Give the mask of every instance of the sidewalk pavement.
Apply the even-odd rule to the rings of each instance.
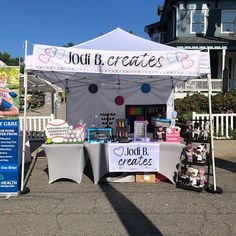
[[[236,160],[236,140],[214,140],[215,157],[225,159],[230,158],[235,158]]]

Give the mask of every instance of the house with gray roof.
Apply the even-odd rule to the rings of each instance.
[[[222,77],[227,80],[224,90],[232,89],[236,88],[236,0],[165,0],[163,6],[158,6],[157,10],[160,20],[145,27],[145,32],[150,36],[151,40],[161,43],[180,48],[191,50],[206,50],[210,52],[211,76],[213,92],[217,92],[222,91]],[[195,90],[203,92],[206,91],[207,81],[203,78],[198,79],[200,80],[192,81],[181,88],[179,91],[188,91]]]

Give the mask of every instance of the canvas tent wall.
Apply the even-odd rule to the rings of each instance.
[[[125,105],[132,104],[168,104],[171,110],[171,100],[170,96],[174,87],[180,83],[189,79],[198,77],[209,72],[209,56],[198,51],[186,51],[160,44],[138,37],[119,28],[110,32],[97,38],[70,48],[63,48],[51,46],[35,45],[33,54],[28,61],[26,65],[26,69],[31,71],[40,77],[56,85],[61,87],[67,91],[67,122],[74,125],[81,119],[89,125],[93,123],[94,115],[106,112],[111,112],[117,114],[116,118],[122,118],[125,114]],[[115,98],[119,96],[124,97],[124,104],[118,106],[115,102]],[[144,83],[150,85],[150,92],[145,93],[140,89]],[[91,93],[88,87],[92,85],[97,85],[97,93]],[[101,57],[104,61],[101,64]],[[199,64],[200,60],[203,64]]]

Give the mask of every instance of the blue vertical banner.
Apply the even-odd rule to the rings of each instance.
[[[7,196],[10,195],[19,195],[19,162],[19,116],[19,77],[20,67],[12,67],[4,66],[0,68],[0,196],[3,195]]]
[[[19,120],[0,120],[0,195],[18,195],[19,189],[19,182],[18,165],[19,167],[18,160],[18,146]]]

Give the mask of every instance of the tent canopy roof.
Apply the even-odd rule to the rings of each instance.
[[[200,76],[200,74],[192,73],[192,68],[188,69],[189,73],[186,73],[186,70],[181,65],[182,62],[175,58],[175,63],[168,62],[169,58],[167,58],[170,54],[175,57],[177,54],[186,51],[179,49],[154,42],[134,35],[119,28],[116,28],[115,30],[91,40],[69,48],[56,47],[44,45],[37,45],[40,46],[44,46],[40,50],[37,56],[32,56],[40,62],[38,59],[40,56],[48,56],[48,50],[54,49],[58,52],[66,50],[75,51],[75,54],[81,55],[83,53],[91,54],[92,59],[92,53],[100,53],[104,52],[111,55],[119,55],[119,51],[124,58],[127,52],[131,59],[133,55],[143,55],[144,51],[151,57],[150,53],[157,53],[156,58],[160,57],[165,54],[165,60],[169,67],[167,69],[169,74],[164,74],[159,75],[150,73],[149,72],[132,74],[133,68],[130,68],[131,73],[121,73],[117,72],[113,73],[111,71],[104,73],[105,69],[101,72],[98,68],[98,66],[94,67],[97,71],[87,72],[87,69],[83,71],[78,71],[76,66],[70,71],[62,70],[57,70],[56,67],[45,66],[50,69],[45,70],[43,69],[45,64],[37,65],[31,59],[26,61],[26,68],[42,78],[64,89],[71,87],[87,84],[91,84],[93,80],[96,84],[113,83],[117,84],[117,81],[133,81],[133,83],[139,83],[148,80],[149,82],[153,81],[155,83],[161,81],[160,86],[167,85],[173,87],[191,78]],[[66,64],[59,65],[57,56],[50,61],[55,59],[55,63],[52,65],[60,66],[58,68],[66,67]],[[179,67],[174,69],[177,71],[181,72],[172,76],[174,63]],[[195,65],[197,66],[195,72],[199,70],[197,69],[199,61],[197,58]],[[81,52],[76,50],[86,50]],[[153,69],[150,66],[148,70]],[[159,72],[159,68],[155,70]],[[141,69],[139,67],[136,71]],[[45,55],[41,54],[45,52]],[[205,64],[208,64],[208,60]],[[31,66],[27,66],[28,63]]]
[[[0,67],[7,66],[4,62],[0,60]]]
[[[73,46],[74,48],[87,49],[103,50],[120,51],[170,51],[177,50],[176,48],[162,44],[151,41],[134,35],[134,34],[125,31],[120,28],[116,28],[116,29],[96,38],[80,44]]]

